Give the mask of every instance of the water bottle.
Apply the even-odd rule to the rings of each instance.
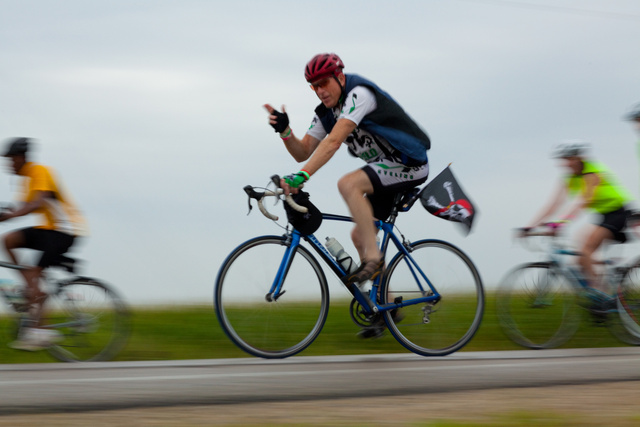
[[[345,251],[343,247],[335,238],[331,237],[327,237],[325,244],[330,253],[334,256],[336,260],[341,266],[347,275],[351,274],[357,269],[357,265],[355,261]]]

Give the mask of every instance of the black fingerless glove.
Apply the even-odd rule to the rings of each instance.
[[[287,113],[282,113],[276,110],[274,110],[271,114],[276,117],[276,123],[270,125],[275,129],[275,132],[279,133],[283,133],[289,126],[289,119]]]

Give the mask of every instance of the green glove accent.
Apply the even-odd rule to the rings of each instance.
[[[299,188],[303,184],[309,179],[309,174],[305,171],[300,171],[296,173],[288,175],[284,177],[285,182],[292,188]]]

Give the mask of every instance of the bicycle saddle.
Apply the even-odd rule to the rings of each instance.
[[[75,259],[65,255],[58,255],[55,259],[51,266],[52,267],[59,267],[71,273],[75,273],[75,265],[76,261]]]
[[[419,194],[421,189],[419,187],[415,187],[404,191],[400,193],[396,196],[395,205],[399,212],[404,212],[408,211],[419,198]]]

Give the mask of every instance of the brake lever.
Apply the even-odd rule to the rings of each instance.
[[[264,192],[259,192],[254,189],[251,185],[246,185],[243,189],[248,196],[248,202],[249,212],[246,214],[248,215],[251,213],[252,209],[251,199],[261,200],[264,196]]]

